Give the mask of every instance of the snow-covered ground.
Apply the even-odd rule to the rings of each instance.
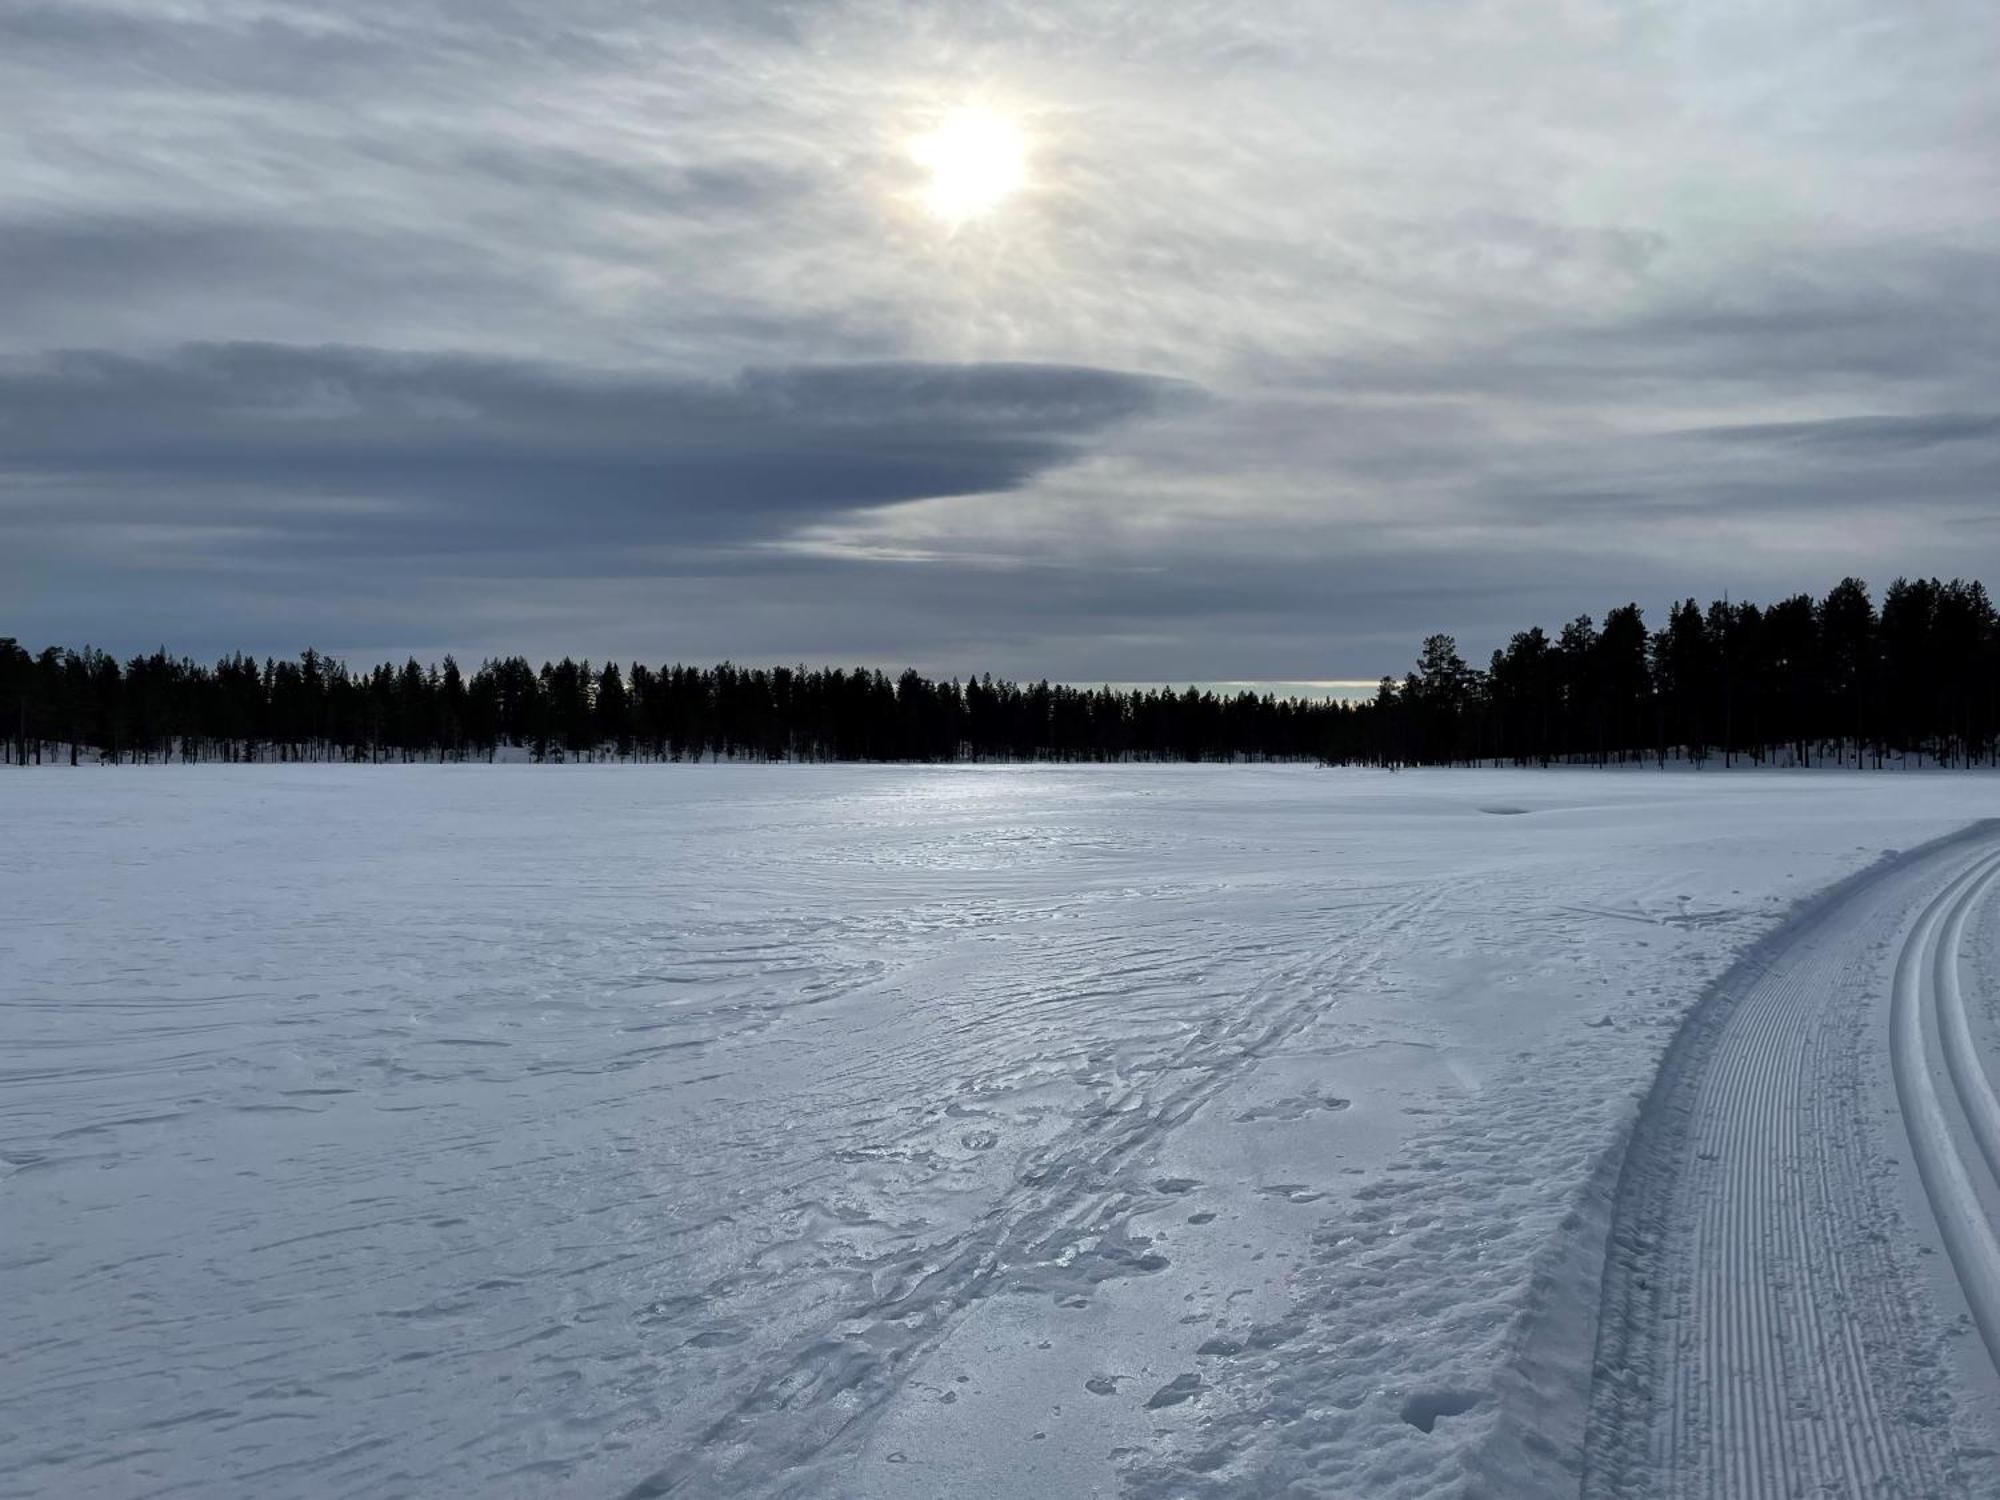
[[[1798,1099],[1865,1098],[1895,1126],[1890,1014],[1963,1015],[1974,1057],[1992,1066],[1996,935],[1978,838],[1899,864],[1882,859],[2000,813],[2000,778],[1938,773],[1338,772],[1302,767],[264,767],[77,768],[0,776],[0,1494],[48,1496],[1412,1495],[1572,1493],[1586,1421],[1618,1453],[1672,1452],[1707,1397],[1662,1400],[1750,1343],[1695,1339],[1685,1361],[1629,1319],[1654,1261],[1680,1275],[1676,1244],[1623,1233],[1634,1212],[1697,1190],[1692,1163],[1731,1159]],[[1920,1183],[1860,1135],[1880,1257],[1909,1409],[1891,1413],[1939,1463],[1872,1469],[1992,1492],[1995,1392]],[[1879,1069],[1864,1045],[1876,988],[1855,982],[1855,1041],[1817,1073],[1780,1048],[1690,1042],[1805,1023],[1749,1002],[1755,962],[1710,994],[1737,954],[1774,933],[1814,936],[1823,973],[1882,972]],[[1679,1097],[1781,1053],[1804,1091],[1707,1141],[1675,1135]],[[1604,1301],[1633,1355],[1616,1388],[1590,1382],[1606,1233],[1623,1243]],[[1874,866],[1848,947],[1824,909],[1782,926],[1804,897]],[[1754,1257],[1763,1231],[1741,1214],[1692,1242]],[[1655,1493],[1661,1471],[1636,1457],[1594,1492]],[[1938,1108],[1950,1140],[1975,1139],[1976,1095]],[[1789,1263],[1800,1286],[1828,1286],[1811,1245]],[[1635,1185],[1622,1148],[1648,1090]],[[1750,1419],[1829,1421],[1774,1399]]]
[[[2000,1410],[2000,1108],[1988,1069],[1999,1060],[1988,967],[1974,977],[1969,960],[1993,953],[1993,884],[2000,875],[2000,830],[1983,823],[1961,837],[1896,858],[1840,885],[1758,945],[1680,1031],[1643,1110],[1620,1176],[1586,1454],[1585,1496],[1932,1496],[2000,1493],[1989,1423]]]

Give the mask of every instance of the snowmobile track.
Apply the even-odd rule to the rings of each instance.
[[[1967,1492],[1953,1447],[1949,1395],[1930,1331],[1968,1313],[1995,1364],[2000,1366],[2000,1240],[1989,1210],[2000,1197],[2000,1103],[1967,1024],[1960,966],[1968,923],[2000,882],[2000,830],[1990,823],[1889,861],[1833,889],[1757,946],[1717,985],[1673,1044],[1639,1118],[1620,1177],[1602,1293],[1582,1487],[1585,1497],[1845,1495],[1929,1497]],[[1930,1242],[1945,1249],[1963,1307],[1927,1286],[1916,1269]],[[1933,1224],[1898,1213],[1898,1174],[1915,1169]]]

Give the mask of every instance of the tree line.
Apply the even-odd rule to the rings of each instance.
[[[234,654],[210,666],[160,651],[125,661],[92,648],[29,650],[0,636],[0,759],[22,765],[60,754],[72,761],[493,759],[505,748],[542,761],[591,759],[872,761],[1047,760],[1307,760],[1360,765],[1693,763],[1879,766],[1889,760],[1950,765],[2000,762],[2000,619],[1980,582],[1896,579],[1877,605],[1863,581],[1848,577],[1821,598],[1802,594],[1770,604],[1683,599],[1652,629],[1635,603],[1512,636],[1482,671],[1469,666],[1448,634],[1428,637],[1412,670],[1358,702],[1166,689],[1111,689],[834,668],[695,666],[489,659],[468,675],[453,658],[357,671],[310,649],[293,661]]]
[[[1468,667],[1450,636],[1429,636],[1412,673],[1379,685],[1365,747],[1390,762],[1433,764],[1487,760],[1517,764],[1659,762],[1882,766],[1887,760],[1953,766],[2000,762],[2000,617],[1981,582],[1898,578],[1884,593],[1878,609],[1865,582],[1849,576],[1820,598],[1803,593],[1763,606],[1750,602],[1682,600],[1651,630],[1636,603],[1613,608],[1599,621],[1580,615],[1551,636],[1538,626],[1514,635],[1481,673]]]
[[[468,675],[450,655],[428,667],[413,660],[359,672],[310,649],[294,661],[232,655],[210,666],[160,651],[122,663],[103,651],[50,648],[31,656],[12,638],[0,638],[0,723],[8,760],[25,764],[58,753],[72,760],[484,760],[509,747],[540,761],[619,759],[864,761],[1312,759],[1327,740],[1328,704],[1268,695],[1099,688],[977,679],[940,682],[907,670],[894,680],[876,670],[670,666],[562,661],[535,668],[520,656],[486,662]]]

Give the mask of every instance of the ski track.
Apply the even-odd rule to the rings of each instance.
[[[1800,917],[1768,941],[1741,989],[1686,1011],[1739,949],[1824,880],[2000,804],[1965,782],[1536,776],[1328,777],[1303,768],[996,770],[686,768],[687,774],[312,767],[10,780],[0,795],[0,967],[0,1495],[21,1496],[809,1497],[1366,1495],[1407,1500],[1575,1493],[1595,1330],[1640,1376],[1598,1382],[1596,1495],[1762,1494],[1824,1474],[1889,1493],[1951,1493],[1949,1353],[1985,1352],[1964,1316],[1951,1345],[1910,1289],[1985,1251],[1973,1225],[1914,1265],[1895,1211],[1927,1216],[1910,1160],[2000,1208],[1991,1163],[1994,927],[1947,901],[1911,958],[1933,1116],[1950,1152],[1914,1158],[1897,1122],[1887,1047],[1890,975],[1908,922],[2000,840],[1931,847],[1844,885],[1852,934]],[[1710,1310],[1696,1248],[1787,1279]],[[1619,1183],[1662,1231],[1624,1242],[1599,1288]],[[1718,1379],[1713,1351],[1758,1350],[1776,1384]],[[1701,1099],[1724,1107],[1704,1128],[1731,1154],[1703,1164],[1691,1135]],[[1686,1357],[1650,1338],[1653,1303],[1680,1314]],[[1599,1293],[1622,1287],[1632,1316],[1598,1325]],[[1705,1446],[1693,1425],[1710,1414],[1746,1444]],[[1631,1160],[1619,1175],[1634,1100],[1653,1087]],[[1969,934],[1978,968],[1943,963]]]
[[[1585,1457],[1584,1496],[1933,1496],[1963,1493],[1935,1330],[1954,1310],[1928,1307],[1914,1268],[1912,1234],[1893,1204],[1895,1164],[1913,1164],[1964,1301],[1994,1363],[2000,1366],[2000,1242],[1984,1205],[2000,1187],[2000,1105],[1971,1037],[1960,971],[1968,922],[2000,881],[2000,838],[1990,824],[1882,870],[1816,907],[1738,966],[1668,1058],[1631,1144],[1614,1215]],[[1881,1124],[1884,1093],[1873,1071],[1887,1045],[1897,1123]]]
[[[965,1310],[984,1296],[1030,1288],[1059,1293],[1067,1280],[1080,1292],[1110,1276],[1147,1274],[1149,1259],[1126,1248],[1124,1222],[1150,1193],[1142,1169],[1165,1134],[1191,1117],[1245,1067],[1281,1047],[1414,924],[1433,914],[1447,893],[1444,886],[1421,886],[1360,929],[1264,979],[1241,1005],[1199,1028],[1143,1080],[1124,1084],[1073,1129],[1031,1155],[1005,1197],[969,1229],[916,1260],[880,1271],[856,1285],[857,1301],[824,1330],[802,1340],[701,1437],[701,1446],[629,1489],[626,1500],[722,1492],[816,1494],[823,1464],[855,1449],[869,1422]]]

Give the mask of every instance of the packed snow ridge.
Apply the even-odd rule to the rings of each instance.
[[[1995,1295],[1999,1295],[2000,783],[1981,777],[1327,771],[1304,767],[721,767],[132,767],[0,780],[0,1416],[0,1495],[949,1496],[1935,1495],[2000,1493]]]

